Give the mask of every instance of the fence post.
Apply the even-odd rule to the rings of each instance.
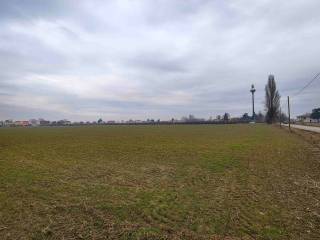
[[[289,126],[289,130],[291,130],[291,125],[290,110],[290,100],[289,96],[287,97],[288,103],[288,116]]]

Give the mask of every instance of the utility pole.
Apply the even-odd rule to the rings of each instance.
[[[291,125],[290,110],[290,99],[288,95],[287,99],[288,103],[288,116],[289,130],[291,130]]]
[[[255,121],[255,117],[254,102],[254,94],[256,90],[254,87],[254,85],[252,84],[250,92],[252,93],[252,120]]]
[[[281,119],[282,121],[281,117],[281,113],[282,115],[281,110],[281,106],[280,109],[279,121],[280,129],[281,127]]]

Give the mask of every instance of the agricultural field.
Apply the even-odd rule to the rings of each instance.
[[[319,153],[312,144],[295,134],[275,126],[259,125],[242,125],[181,125],[159,126],[106,126],[86,127],[0,128],[0,239],[230,239],[320,239],[320,162]]]

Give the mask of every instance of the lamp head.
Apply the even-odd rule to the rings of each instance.
[[[253,84],[252,83],[250,92],[253,93],[257,90],[255,89]]]

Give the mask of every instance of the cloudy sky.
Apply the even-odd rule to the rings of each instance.
[[[287,95],[295,95],[320,69],[320,25],[320,0],[292,0],[288,1],[268,0],[253,1],[245,0],[224,1],[220,0],[168,0],[84,1],[0,0],[0,119],[23,119],[36,118],[82,120],[95,120],[101,117],[105,120],[160,118],[164,119],[179,118],[184,115],[193,114],[199,117],[215,116],[228,111],[233,117],[251,111],[251,98],[249,90],[252,83],[256,85],[256,112],[263,111],[264,86],[270,73],[274,74],[283,101]],[[320,80],[316,80],[310,87],[292,99],[292,108],[295,115],[309,111],[315,107],[320,107]]]

